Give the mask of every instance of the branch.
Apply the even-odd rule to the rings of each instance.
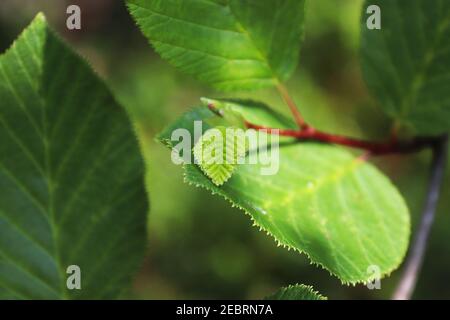
[[[399,141],[396,139],[391,139],[386,142],[379,142],[369,141],[338,135],[331,134],[320,131],[312,127],[308,127],[301,130],[289,129],[276,129],[258,125],[245,121],[247,128],[258,130],[265,130],[269,133],[278,134],[281,136],[291,137],[303,141],[314,141],[345,146],[364,150],[373,155],[382,155],[400,153],[413,153],[434,145],[436,142],[436,137],[420,137],[407,141]]]
[[[436,208],[445,171],[447,161],[448,149],[448,134],[437,140],[433,148],[433,158],[426,202],[422,215],[421,223],[417,232],[413,246],[411,248],[404,272],[393,296],[394,300],[406,300],[411,298],[416,285],[417,280],[423,261],[430,230],[434,220]]]
[[[301,141],[314,141],[345,146],[360,149],[367,151],[360,157],[365,158],[369,155],[382,155],[400,153],[410,153],[417,152],[426,148],[432,148],[433,152],[433,159],[431,169],[431,173],[425,207],[422,216],[422,220],[406,264],[405,270],[403,274],[400,282],[393,296],[393,299],[409,299],[413,293],[417,280],[418,274],[421,268],[428,238],[434,218],[447,160],[448,150],[448,135],[437,137],[418,137],[405,141],[399,141],[397,137],[397,128],[394,129],[389,140],[385,142],[375,142],[338,135],[331,134],[317,130],[305,122],[301,116],[292,100],[284,87],[278,86],[279,90],[289,106],[300,129],[282,129],[272,128],[251,123],[243,119],[247,128],[258,130],[264,130],[271,134],[295,138]],[[223,116],[215,107],[212,103],[208,107],[219,116]]]
[[[423,149],[434,146],[439,138],[433,137],[417,137],[411,140],[405,141],[400,141],[395,137],[391,137],[387,142],[380,142],[370,141],[344,136],[331,134],[320,131],[309,125],[303,122],[303,126],[298,129],[284,129],[272,128],[255,124],[243,119],[247,129],[264,130],[271,134],[276,134],[282,136],[291,137],[303,141],[314,141],[345,146],[365,150],[367,154],[374,155],[383,155],[401,153],[403,154],[417,152]],[[224,116],[222,111],[217,109],[213,103],[209,103],[208,108],[219,117],[223,117]]]

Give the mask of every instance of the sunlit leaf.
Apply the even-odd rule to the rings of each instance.
[[[410,229],[410,223],[408,210],[403,199],[397,190],[387,178],[371,164],[356,158],[342,148],[328,145],[311,143],[294,143],[288,139],[280,141],[279,158],[274,157],[272,165],[279,165],[279,170],[273,175],[262,175],[262,169],[268,167],[270,163],[251,164],[247,162],[238,166],[229,180],[220,187],[216,186],[202,171],[196,164],[185,164],[185,179],[190,184],[208,189],[213,193],[220,195],[249,214],[257,226],[274,237],[279,244],[307,254],[312,262],[322,266],[338,277],[345,283],[365,282],[371,278],[371,266],[378,266],[381,276],[388,274],[398,267],[404,257],[408,244]],[[227,106],[242,114],[248,121],[263,125],[277,127],[293,126],[290,121],[258,104],[247,102],[241,104],[229,102]],[[165,130],[160,136],[160,140],[171,148],[175,144],[171,140],[171,133],[178,128],[185,128],[193,134],[194,128],[194,121],[203,120],[203,131],[209,130],[208,121],[217,116],[206,107],[200,107],[187,113]],[[265,156],[271,157],[267,149]],[[219,104],[228,102],[215,102]]]
[[[139,26],[159,54],[173,65],[203,81],[223,90],[244,89],[252,89],[274,85],[287,79],[296,68],[303,29],[304,0],[221,0],[126,0],[130,11]]]
[[[239,163],[244,160],[246,152],[246,141],[245,136],[239,137],[238,133],[240,130],[236,128],[215,127],[205,132],[195,145],[193,151],[194,158],[199,166],[206,175],[211,178],[212,182],[217,185],[221,185],[228,180]]]

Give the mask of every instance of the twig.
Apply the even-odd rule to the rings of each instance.
[[[398,140],[397,131],[397,127],[392,131],[390,139],[385,142],[378,142],[352,138],[345,136],[331,134],[320,131],[309,125],[304,121],[291,98],[289,96],[286,89],[281,84],[278,88],[281,94],[289,106],[300,129],[279,129],[258,125],[244,120],[247,128],[258,130],[264,130],[270,134],[276,134],[283,136],[295,138],[301,141],[314,141],[345,146],[364,150],[366,151],[360,158],[364,160],[371,155],[383,155],[401,153],[410,153],[417,152],[426,148],[432,148],[433,152],[433,156],[428,191],[425,206],[423,211],[422,218],[414,243],[411,249],[407,260],[405,269],[399,284],[393,296],[393,299],[405,300],[410,298],[414,290],[419,272],[421,268],[428,238],[434,218],[447,160],[448,152],[448,134],[441,137],[418,137],[405,141]],[[212,111],[221,116],[217,111],[214,104],[207,105]]]
[[[300,129],[307,129],[308,125],[303,118],[294,101],[289,94],[288,90],[281,84],[277,84],[277,89],[283,99],[289,108],[296,122]]]
[[[417,137],[413,139],[405,141],[401,141],[396,138],[394,140],[392,137],[388,140],[384,142],[369,141],[345,136],[332,134],[320,131],[305,123],[302,128],[296,129],[283,129],[267,127],[252,123],[244,119],[243,119],[247,128],[258,130],[264,130],[271,134],[276,134],[282,136],[291,137],[301,141],[313,141],[332,144],[341,145],[366,151],[369,155],[405,154],[416,152],[435,145],[438,138],[434,137]],[[222,111],[217,109],[214,103],[209,103],[208,108],[219,117],[223,117]]]
[[[346,146],[367,151],[373,155],[383,155],[401,153],[403,154],[416,152],[434,145],[436,141],[436,137],[418,137],[414,139],[406,141],[400,141],[396,139],[390,139],[385,142],[368,141],[345,136],[331,134],[317,130],[312,127],[308,127],[302,130],[290,129],[278,129],[257,125],[246,121],[246,127],[257,130],[266,130],[269,134],[273,132],[282,136],[291,137],[303,141],[315,141],[319,142]]]
[[[434,220],[436,208],[445,171],[447,161],[448,149],[448,135],[438,139],[433,148],[433,158],[426,201],[418,231],[417,232],[414,243],[410,251],[403,274],[393,296],[394,300],[406,300],[410,299],[416,286],[417,280],[423,261],[430,230]]]

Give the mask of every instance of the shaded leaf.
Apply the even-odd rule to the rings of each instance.
[[[450,130],[450,1],[444,0],[428,1],[430,0],[367,0],[363,6],[362,25],[362,42],[361,51],[364,76],[369,87],[385,112],[400,123],[419,134],[428,135],[439,134]],[[376,4],[381,8],[381,30],[369,30],[366,26],[366,20],[368,16],[365,12],[368,6]]]
[[[143,181],[143,170],[137,142],[125,112],[115,101],[106,87],[83,60],[62,43],[48,27],[44,16],[40,14],[6,53],[0,57],[0,296],[13,299],[114,298],[127,286],[143,255],[146,240],[145,221],[148,208]],[[78,265],[81,269],[81,290],[68,290],[66,286],[66,270],[69,265]]]

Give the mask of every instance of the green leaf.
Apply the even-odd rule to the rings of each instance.
[[[138,144],[126,114],[113,98],[109,91],[84,61],[63,44],[49,28],[43,15],[39,14],[7,52],[0,57],[0,216],[0,297],[17,299],[115,298],[129,282],[131,274],[136,270],[144,253],[146,236],[145,223],[148,208],[143,181],[143,170]],[[81,290],[68,290],[66,286],[68,265],[78,265],[81,269]]]
[[[194,157],[199,166],[206,175],[211,178],[212,182],[218,186],[223,184],[231,177],[233,172],[239,163],[245,159],[246,149],[246,138],[243,133],[240,137],[239,133],[244,131],[236,128],[235,128],[216,127],[206,131],[195,145],[193,151]]]
[[[380,276],[387,275],[399,266],[405,254],[409,240],[410,224],[408,209],[398,191],[386,177],[370,164],[354,157],[348,152],[338,147],[328,145],[309,143],[293,143],[289,140],[281,140],[280,145],[279,172],[270,176],[261,176],[261,169],[268,165],[244,163],[238,166],[233,175],[226,183],[219,187],[203,174],[200,168],[194,164],[184,164],[185,178],[189,184],[208,189],[213,193],[220,195],[249,214],[257,226],[274,237],[279,244],[303,252],[308,255],[311,261],[322,266],[338,277],[345,283],[368,282],[372,274],[368,272],[369,265],[379,266]],[[273,127],[294,126],[290,121],[260,105],[248,102],[242,104],[221,101],[216,104],[226,103],[250,122]],[[171,134],[175,129],[184,128],[194,135],[194,121],[203,120],[203,131],[209,130],[208,121],[217,116],[204,106],[190,111],[161,133],[159,139],[165,144],[172,148]]]
[[[265,298],[265,300],[327,300],[327,298],[323,296],[316,291],[314,291],[313,287],[300,284],[292,285],[285,287],[280,289],[275,293]]]
[[[129,10],[144,34],[162,57],[183,71],[221,90],[252,89],[275,85],[289,78],[297,65],[300,43],[303,31],[304,0],[222,0],[127,0]]]
[[[404,126],[418,134],[427,135],[439,134],[450,130],[450,5],[450,0],[436,0],[431,4],[429,0],[368,0],[363,7],[362,24],[362,43],[361,50],[363,71],[367,84],[385,112]],[[364,12],[369,5],[378,5],[381,10],[381,30],[369,30],[366,25],[366,19],[370,16]]]

